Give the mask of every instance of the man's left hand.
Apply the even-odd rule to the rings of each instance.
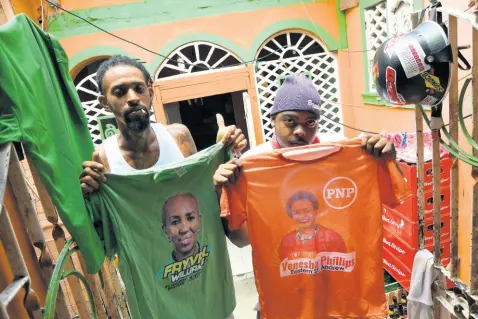
[[[235,125],[227,126],[226,128],[225,124],[224,119],[221,114],[217,114],[216,116],[218,127],[218,132],[216,142],[220,142],[221,141],[232,148],[233,151],[237,151],[241,152],[247,145],[247,141],[241,129],[235,127]]]
[[[370,154],[376,157],[384,158],[394,160],[396,159],[396,152],[394,144],[384,137],[379,134],[375,134],[373,135],[364,135],[362,139],[362,147]]]

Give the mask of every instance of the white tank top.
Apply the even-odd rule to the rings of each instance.
[[[151,125],[158,141],[160,153],[158,161],[151,167],[149,169],[162,165],[183,159],[184,157],[174,139],[163,125],[159,123],[151,123]],[[108,138],[103,142],[104,148],[108,161],[111,173],[119,174],[132,173],[130,172],[140,171],[130,166],[126,161],[121,153],[117,139],[118,135],[115,135]]]

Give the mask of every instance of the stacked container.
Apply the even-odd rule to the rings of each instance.
[[[403,202],[397,207],[393,209],[383,205],[382,219],[384,227],[383,248],[383,257],[385,269],[408,291],[410,286],[411,273],[414,257],[418,249],[418,225],[417,170],[416,165],[403,162],[399,162],[400,167],[415,196]],[[441,197],[441,250],[442,262],[445,267],[449,264],[450,258],[450,243],[451,237],[450,226],[451,222],[450,217],[450,169],[452,165],[451,159],[447,155],[441,159],[440,189]],[[432,163],[428,162],[424,164],[425,220],[425,247],[433,253],[433,186]]]

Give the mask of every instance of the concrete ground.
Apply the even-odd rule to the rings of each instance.
[[[256,319],[257,313],[253,310],[258,300],[258,296],[255,285],[254,279],[252,273],[247,275],[239,276],[235,276],[235,282],[236,300],[237,304],[235,309],[234,314],[235,319]]]

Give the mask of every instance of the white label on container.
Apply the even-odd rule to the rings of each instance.
[[[439,101],[438,99],[434,97],[429,95],[430,96],[428,96],[420,102],[420,104],[432,106],[437,104]]]
[[[410,78],[430,69],[431,69],[430,65],[425,63],[425,53],[419,43],[415,39],[410,41],[403,41],[395,47],[395,53],[399,59],[407,77]]]

